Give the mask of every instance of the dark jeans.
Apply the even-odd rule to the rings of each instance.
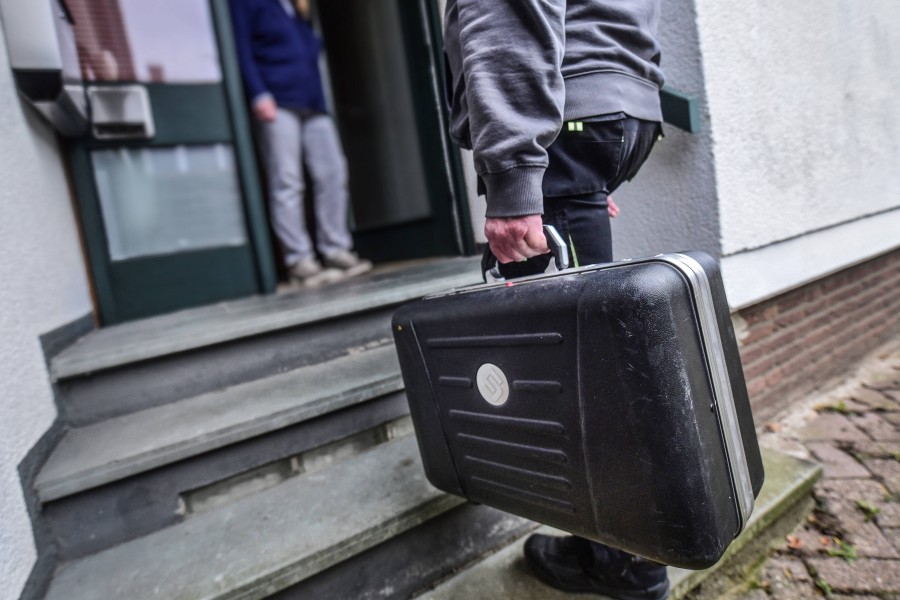
[[[612,261],[612,240],[608,210],[608,196],[624,182],[634,177],[650,153],[662,130],[659,123],[632,118],[621,114],[582,119],[578,122],[565,122],[559,136],[548,149],[549,164],[543,180],[544,206],[543,220],[545,224],[553,225],[568,244],[573,267]],[[549,263],[550,255],[544,255],[519,263],[510,263],[500,266],[499,271],[506,279],[542,273]]]

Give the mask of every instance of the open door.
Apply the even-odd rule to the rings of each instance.
[[[435,8],[425,0],[320,0],[316,10],[325,43],[333,104],[349,164],[354,241],[361,254],[378,261],[470,253],[473,248],[466,203],[458,201],[461,178],[456,155],[449,147],[439,73],[437,23]]]

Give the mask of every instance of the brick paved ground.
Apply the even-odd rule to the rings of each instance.
[[[835,392],[792,408],[767,425],[767,432],[761,436],[761,444],[796,455],[811,458],[823,464],[825,475],[813,490],[817,506],[813,515],[784,540],[749,581],[733,595],[742,600],[829,598],[849,600],[900,599],[900,348],[896,344],[871,357],[851,381]]]

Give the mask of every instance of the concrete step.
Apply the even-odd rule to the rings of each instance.
[[[453,509],[297,584],[273,596],[268,600],[406,600],[483,556],[506,546],[536,528],[536,523],[482,505],[465,503]]]
[[[269,596],[460,505],[463,501],[433,489],[425,479],[413,436],[385,444],[319,472],[291,479],[275,487],[196,516],[183,523],[59,567],[50,585],[46,600],[94,600],[100,598],[215,600],[233,599],[252,600]]]
[[[764,449],[763,456],[766,472],[766,481],[757,500],[755,510],[745,531],[736,539],[718,564],[704,571],[693,571],[671,568],[669,574],[672,587],[670,600],[682,598],[701,587],[715,588],[717,578],[728,578],[730,572],[743,570],[766,554],[769,546],[780,540],[796,526],[812,509],[811,489],[821,475],[821,468],[814,464]],[[544,585],[531,575],[522,557],[524,538],[443,582],[434,589],[417,596],[417,600],[494,600],[500,598],[515,598],[519,600],[568,600],[576,597],[599,598],[595,595],[582,596],[564,593]],[[555,535],[566,535],[562,532],[544,527],[539,532]]]
[[[314,323],[165,356],[142,362],[65,380],[57,384],[61,420],[70,427],[82,427],[125,415],[269,377],[332,360],[393,342],[389,323],[395,307],[382,307],[371,311],[320,323]]]
[[[402,384],[393,344],[352,353],[330,361],[126,415],[68,431],[52,454],[36,479],[35,488],[42,502],[48,502],[277,430],[402,389]]]
[[[321,289],[296,291],[273,296],[257,297],[186,310],[102,329],[89,334],[55,357],[51,364],[51,377],[57,381],[221,343],[371,310],[375,308],[399,304],[425,295],[479,282],[478,259],[458,258],[431,262],[406,269],[375,273]]]
[[[54,541],[60,561],[69,561],[93,554],[183,522],[210,508],[280,484],[287,479],[300,476],[399,437],[409,430],[407,401],[403,392],[395,392],[240,442],[235,443],[50,502],[42,505],[41,514],[45,527]]]

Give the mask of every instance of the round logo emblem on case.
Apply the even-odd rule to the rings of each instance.
[[[506,403],[509,397],[509,387],[507,379],[505,375],[501,369],[495,365],[489,363],[485,363],[478,369],[476,380],[478,389],[483,398],[489,403],[495,406],[500,406]]]

